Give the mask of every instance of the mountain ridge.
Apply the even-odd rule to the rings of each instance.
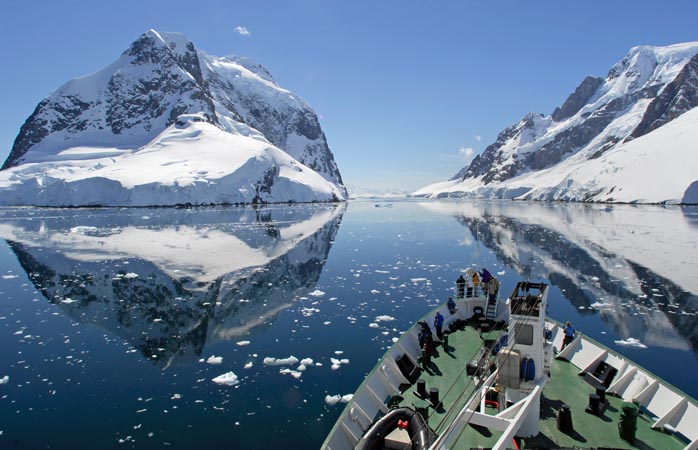
[[[646,143],[657,141],[644,138],[698,106],[698,41],[663,47],[643,46],[633,47],[625,57],[611,68],[605,78],[586,77],[564,103],[549,115],[528,113],[518,122],[504,129],[493,143],[447,181],[424,187],[411,195],[425,197],[474,197],[549,200],[655,203],[681,203],[690,198],[689,189],[698,169],[690,157],[690,142],[681,141],[683,160],[689,161],[686,167],[677,168],[670,176],[680,176],[681,186],[672,186],[669,191],[652,193],[642,189],[633,194],[627,186],[622,196],[608,196],[610,189],[623,189],[623,185],[600,185],[593,174],[585,180],[575,176],[572,161],[576,161],[578,165],[595,160],[613,150],[621,153],[624,146],[634,140]],[[661,157],[661,150],[633,144],[632,148],[639,148],[638,155],[652,154],[656,159]],[[633,163],[631,154],[624,167],[631,167]],[[673,127],[677,133],[691,132],[690,128],[679,130]]]
[[[0,204],[37,204],[32,198],[43,198],[43,206],[68,205],[75,206],[92,205],[135,206],[184,203],[242,203],[292,201],[338,201],[348,197],[340,173],[315,113],[303,99],[277,85],[267,68],[247,58],[231,55],[219,58],[196,48],[184,34],[149,30],[133,42],[114,62],[91,74],[68,81],[40,102],[21,128],[0,175]],[[153,151],[152,145],[167,141],[174,148],[178,135],[180,147],[197,138],[198,145],[189,149],[194,151],[220,141],[219,151],[231,152],[254,148],[267,154],[249,155],[256,161],[264,161],[267,167],[245,177],[243,184],[228,184],[229,193],[214,198],[206,192],[205,185],[213,186],[226,174],[238,173],[243,164],[225,166],[220,176],[198,175],[195,167],[183,168],[170,180],[155,180],[162,167],[174,162],[164,150],[149,169],[154,175],[152,182],[141,184],[140,200],[124,186],[124,176],[101,179],[97,173],[106,166],[118,167],[128,157]],[[180,201],[165,188],[181,185],[179,178],[199,180],[199,186]],[[106,192],[116,192],[120,183],[122,190],[117,197],[92,195],[84,197],[79,181],[92,178],[92,189],[103,187]],[[285,173],[294,188],[289,196],[281,191],[278,177]],[[208,124],[226,134],[245,138],[228,139],[202,124]],[[63,191],[62,197],[45,192],[53,186]],[[180,130],[191,126],[193,130],[185,136]],[[274,148],[288,155],[291,160],[276,152]],[[283,170],[290,163],[291,171]]]

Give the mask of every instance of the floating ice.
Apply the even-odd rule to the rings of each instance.
[[[411,278],[411,282],[415,283],[422,282],[426,282],[427,280],[427,278]]]
[[[336,394],[338,395],[326,395],[325,399],[325,403],[330,406],[334,406],[340,402],[344,403],[348,403],[353,398],[353,394],[348,394],[341,396],[343,395]]]
[[[322,291],[318,289],[317,289],[314,291],[309,293],[308,295],[316,297],[320,297],[325,295],[325,292]]]
[[[9,381],[9,377],[10,376],[6,375],[1,378],[0,379],[0,385],[7,384]]]
[[[71,304],[77,302],[77,300],[72,299],[68,297],[67,297],[62,300],[61,299],[61,303],[67,304]]]
[[[380,294],[380,291],[375,289],[372,289],[370,292],[370,293],[375,295],[376,294]]]
[[[640,349],[646,349],[647,347],[646,345],[641,343],[638,339],[630,337],[624,340],[615,340],[614,342],[618,345],[632,347]]]
[[[250,344],[250,341],[244,340],[242,341],[240,341],[236,342],[236,345],[241,346],[245,346]]]
[[[216,365],[221,364],[223,359],[222,356],[217,356],[211,355],[206,361],[206,363]]]
[[[315,313],[320,312],[320,310],[316,308],[308,308],[304,307],[299,311],[301,312],[303,316],[308,317],[312,316]]]
[[[222,385],[233,386],[239,384],[239,380],[237,375],[231,371],[212,379],[213,382]]]
[[[137,278],[139,275],[135,273],[128,273],[124,275],[123,278],[130,279]]]
[[[500,271],[496,273],[498,274],[496,275],[503,276],[506,274],[506,271]]]
[[[302,376],[302,372],[293,370],[292,369],[284,368],[279,371],[280,374],[289,374],[295,378],[298,379]]]
[[[374,322],[373,322],[369,324],[369,327],[372,328],[379,328],[379,324]]]
[[[286,358],[279,359],[271,357],[266,357],[262,360],[264,365],[294,365],[300,361],[294,356],[290,356]]]
[[[340,368],[342,364],[347,364],[350,362],[349,359],[343,358],[345,359],[329,358],[332,363],[331,370],[336,370]]]
[[[308,366],[313,364],[313,362],[314,362],[312,358],[305,358],[300,361],[300,364]]]
[[[387,322],[396,320],[394,317],[386,315],[380,315],[375,318],[375,322]]]
[[[182,395],[177,393],[175,393],[171,398],[171,400],[177,400],[182,398]]]
[[[246,369],[251,369],[249,368],[253,367],[253,362],[249,362],[245,364],[243,368]]]
[[[13,279],[18,277],[18,275],[3,275],[2,278],[5,279]]]

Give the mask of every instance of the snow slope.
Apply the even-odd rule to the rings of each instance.
[[[642,137],[616,146],[596,159],[588,159],[583,155],[575,155],[552,167],[538,171],[531,171],[502,182],[483,185],[480,179],[453,180],[428,186],[412,194],[416,196],[449,197],[463,196],[485,198],[503,198],[634,203],[698,203],[698,190],[695,185],[698,180],[698,107],[688,112],[671,122]]]
[[[115,148],[75,147],[61,151],[56,155],[58,160],[23,164],[0,172],[0,203],[7,205],[21,204],[79,206],[91,205],[132,206],[190,204],[223,204],[270,202],[305,202],[338,200],[344,198],[341,189],[275,146],[249,137],[228,133],[209,123],[186,121],[177,125],[172,125],[149,143],[136,150],[120,150]]]
[[[337,201],[346,199],[346,190],[316,116],[305,101],[277,85],[266,69],[248,59],[232,56],[220,58],[199,51],[184,35],[151,30],[139,38],[113,63],[96,73],[69,81],[44,99],[24,124],[0,175],[0,205],[80,206],[93,205],[127,206],[220,203]]]

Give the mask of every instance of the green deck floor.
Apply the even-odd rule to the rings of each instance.
[[[541,411],[540,434],[534,438],[524,440],[522,448],[576,448],[639,449],[643,450],[658,449],[669,450],[682,449],[687,445],[670,435],[651,429],[651,420],[642,413],[638,418],[638,426],[635,443],[631,445],[621,439],[617,427],[622,399],[606,396],[609,404],[601,418],[584,412],[589,395],[595,391],[578,373],[579,369],[569,362],[555,360],[552,367],[552,375],[544,390]],[[450,335],[448,353],[439,346],[439,355],[433,359],[429,370],[423,372],[421,378],[426,381],[427,393],[431,387],[438,387],[443,406],[437,410],[429,406],[427,419],[430,427],[439,435],[461,408],[474,389],[474,384],[464,371],[465,366],[482,345],[483,341],[475,329],[467,327]],[[478,427],[469,426],[464,429],[457,442],[451,450],[463,450],[475,448],[491,448],[502,433]],[[575,432],[569,435],[561,433],[556,427],[557,412],[563,403],[570,405]],[[415,396],[416,385],[412,385],[403,395],[404,399],[399,406],[425,407],[426,403]]]

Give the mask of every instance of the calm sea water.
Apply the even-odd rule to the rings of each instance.
[[[505,294],[521,279],[550,281],[549,315],[558,320],[571,320],[577,329],[632,359],[694,397],[698,397],[698,279],[698,210],[683,208],[540,204],[501,202],[356,202],[345,205],[301,205],[255,208],[145,209],[0,209],[0,377],[10,377],[0,387],[0,449],[219,448],[244,449],[318,449],[344,406],[327,404],[326,396],[351,394],[400,332],[447,298],[460,270],[485,266],[501,280]],[[211,381],[229,372],[230,386]]]

